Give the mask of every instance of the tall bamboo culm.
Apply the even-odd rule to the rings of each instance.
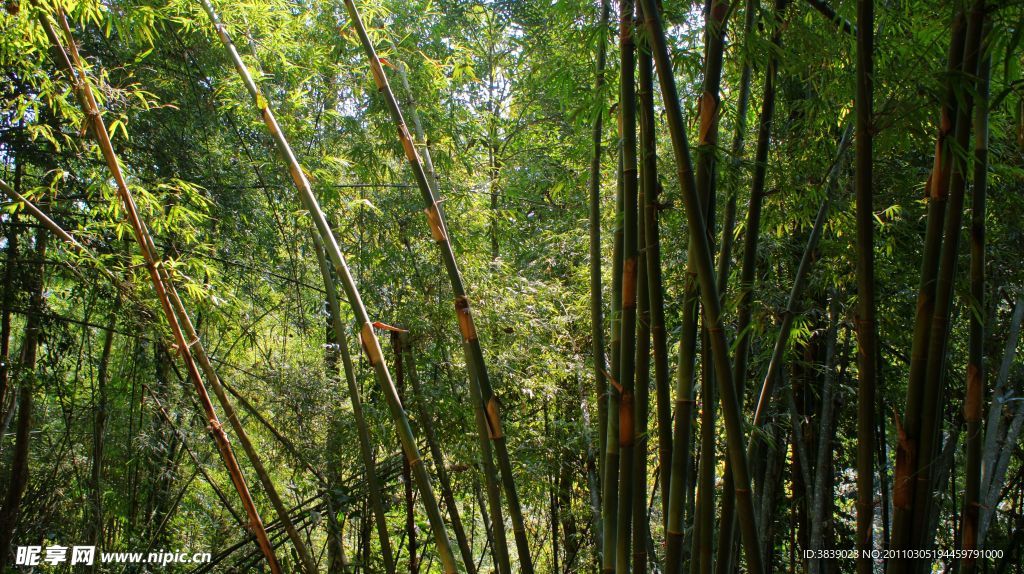
[[[894,549],[909,549],[915,480],[914,475],[918,454],[919,431],[922,412],[922,397],[928,359],[929,328],[935,304],[935,281],[938,270],[939,251],[941,247],[943,221],[946,209],[949,176],[951,168],[951,140],[954,134],[958,101],[956,96],[954,79],[961,70],[966,30],[964,11],[958,8],[952,22],[944,93],[941,105],[933,168],[927,183],[928,201],[925,234],[912,340],[908,383],[902,424],[897,421],[898,436],[895,468],[893,480],[893,512],[890,547]],[[904,574],[910,565],[908,560],[893,559],[886,566],[887,574]]]
[[[382,353],[380,344],[344,256],[303,171],[266,100],[253,80],[228,33],[209,0],[200,0],[231,60],[258,109],[280,152],[287,165],[303,206],[309,213],[324,245],[325,250],[342,285],[354,314],[363,350],[374,372],[377,383],[383,393],[405,454],[409,460],[433,534],[440,561],[446,574],[457,572],[456,562],[430,479],[420,454],[406,413],[403,408]]]
[[[856,316],[856,329],[858,345],[857,438],[857,475],[856,530],[857,574],[873,574],[873,561],[867,553],[873,549],[875,406],[877,362],[875,307],[873,180],[873,90],[874,0],[858,0],[857,25],[855,124],[855,192],[857,305]]]
[[[973,0],[967,21],[962,70],[958,91],[960,104],[957,110],[954,145],[942,242],[935,285],[935,305],[932,316],[928,341],[928,361],[926,371],[916,473],[917,485],[914,492],[912,531],[910,542],[913,548],[929,548],[932,544],[929,523],[934,508],[933,481],[936,475],[932,458],[941,449],[942,410],[941,406],[945,401],[947,355],[950,317],[955,294],[954,283],[958,265],[960,239],[962,228],[969,154],[959,151],[969,149],[975,78],[977,73],[985,10],[985,0]],[[925,571],[924,564],[915,564],[921,573]]]
[[[610,0],[602,0],[598,24],[599,30],[594,91],[597,100],[592,135],[592,155],[588,188],[590,299],[593,372],[598,404],[599,466],[599,476],[603,476],[608,412],[606,398],[609,391],[608,381],[604,373],[606,366],[603,307],[602,296],[601,247],[601,177],[604,105],[604,93],[607,43],[607,33],[610,11]],[[596,531],[595,539],[600,547],[601,533]]]
[[[534,572],[521,505],[515,485],[507,443],[502,427],[499,403],[491,385],[474,321],[470,303],[449,237],[447,224],[443,210],[439,208],[441,198],[430,185],[418,152],[372,42],[369,37],[353,0],[345,0],[344,4],[366,54],[374,81],[388,108],[396,125],[399,139],[412,170],[424,203],[431,235],[438,246],[454,293],[456,314],[463,341],[463,347],[470,373],[470,385],[478,385],[487,424],[487,429],[500,472],[501,482],[508,504],[508,510],[516,543],[520,570],[527,574]]]
[[[642,0],[645,19],[662,93],[690,232],[690,240],[695,246],[695,265],[710,343],[726,432],[728,457],[732,464],[739,517],[748,570],[752,574],[762,574],[764,570],[760,554],[758,528],[755,521],[746,456],[741,414],[732,378],[728,344],[722,324],[721,309],[705,222],[694,176],[691,157],[664,30],[655,0]]]
[[[387,574],[396,573],[394,553],[391,542],[383,502],[383,490],[377,473],[369,427],[364,414],[361,395],[355,375],[355,371],[348,345],[348,339],[342,319],[336,284],[319,235],[315,231],[311,234],[326,295],[334,340],[342,360],[343,370],[358,434],[360,455],[366,475],[366,481],[372,512],[380,546],[380,554]]]
[[[637,314],[638,244],[639,219],[635,72],[636,56],[633,26],[635,4],[632,0],[620,0],[619,27],[620,60],[620,110],[623,168],[623,255],[621,309],[621,353],[619,371],[616,375],[620,389],[619,414],[619,487],[617,517],[615,571],[621,574],[629,571],[631,556],[631,538],[634,477],[633,472],[635,440],[634,429],[635,405],[635,382]]]
[[[979,523],[981,507],[982,451],[983,436],[982,413],[986,389],[986,366],[984,352],[985,326],[982,318],[986,316],[985,243],[985,226],[988,160],[988,143],[989,81],[991,69],[991,56],[988,52],[988,43],[982,42],[982,58],[979,68],[974,112],[975,116],[972,206],[970,230],[970,286],[972,305],[970,314],[969,355],[967,369],[967,389],[964,404],[964,416],[966,423],[966,471],[961,545],[964,550],[973,551],[979,549]],[[961,561],[961,574],[974,574],[978,565],[975,556],[965,556]],[[988,39],[990,26],[986,23],[984,36]]]
[[[641,216],[640,230],[644,237],[641,252],[645,270],[646,290],[641,290],[640,295],[648,297],[650,343],[653,359],[657,416],[658,458],[662,522],[662,528],[666,526],[668,512],[673,435],[670,378],[665,320],[665,309],[658,221],[660,187],[657,174],[656,115],[654,104],[654,69],[650,46],[642,35],[638,48],[638,99],[640,143],[639,165],[641,169],[640,180],[642,198],[640,202]],[[642,5],[637,5],[637,28],[643,25]]]
[[[112,147],[107,130],[83,67],[63,11],[59,7],[55,16],[67,36],[68,50],[52,26],[48,14],[41,11],[38,19],[52,45],[58,67],[62,68],[73,88],[99,146],[113,178],[135,240],[139,247],[162,309],[173,334],[177,348],[203,409],[219,452],[246,511],[249,527],[273,573],[277,574],[281,571],[261,518],[256,508],[243,475],[210,398],[193,354],[192,347],[197,340],[193,337],[186,338],[180,319],[171,301],[173,286],[166,283],[159,270],[152,240],[125,181],[118,158]]]
[[[418,373],[410,335],[407,331],[401,331],[398,336],[401,360],[404,365],[406,376],[412,387],[414,405],[424,437],[428,444],[434,463],[435,472],[441,487],[442,495],[450,517],[450,521],[465,566],[468,574],[476,574],[476,569],[474,559],[454,495],[438,437],[434,429],[433,416],[428,408]]]

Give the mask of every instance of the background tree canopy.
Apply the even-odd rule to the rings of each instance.
[[[0,18],[0,268],[0,571],[29,571],[29,548],[96,546],[93,572],[607,572],[721,574],[782,572],[1024,572],[1024,363],[1018,353],[1024,308],[1024,5],[1013,0],[563,0],[107,1],[6,0]],[[116,563],[110,552],[210,554],[166,565]]]

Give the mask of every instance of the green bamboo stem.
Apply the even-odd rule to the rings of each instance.
[[[970,232],[970,288],[972,300],[970,317],[969,354],[967,369],[967,389],[964,404],[964,416],[966,424],[966,467],[961,546],[963,550],[970,552],[979,549],[979,525],[981,510],[982,451],[983,434],[982,415],[986,383],[986,368],[984,352],[985,326],[982,318],[986,316],[985,233],[988,157],[988,145],[989,79],[991,71],[991,56],[987,51],[988,45],[983,42],[984,54],[979,69],[974,113],[975,117],[972,206]],[[962,574],[974,574],[977,568],[977,557],[965,555],[960,562]],[[987,38],[990,27],[986,26],[984,34]]]
[[[442,495],[449,512],[451,525],[456,537],[457,544],[468,574],[475,574],[476,570],[473,556],[451,485],[450,479],[434,426],[431,414],[428,409],[416,366],[415,358],[408,332],[401,332],[398,339],[401,352],[401,359],[405,366],[406,375],[411,384],[413,395],[413,403],[418,416],[420,425],[434,461],[434,466],[441,488]]]
[[[953,305],[955,276],[958,265],[967,171],[967,155],[959,151],[968,149],[971,130],[971,116],[973,105],[973,87],[977,72],[984,15],[984,0],[974,0],[968,19],[962,69],[963,77],[956,123],[954,149],[944,225],[942,246],[935,286],[935,305],[931,320],[928,342],[928,362],[922,399],[923,403],[914,498],[911,544],[917,549],[931,546],[927,534],[927,518],[933,505],[932,484],[935,475],[932,457],[938,448],[941,429],[941,414],[940,405],[944,399],[946,354],[949,331],[949,320]]]
[[[701,423],[700,462],[698,480],[696,510],[694,520],[690,570],[690,574],[710,574],[712,570],[712,542],[714,534],[714,501],[716,460],[715,453],[716,440],[715,423],[715,400],[713,383],[708,370],[703,368],[701,390],[702,395],[700,417]]]
[[[621,387],[617,380],[610,380],[610,388],[607,399],[607,427],[604,431],[606,436],[605,468],[602,478],[602,514],[603,530],[601,571],[606,574],[615,571],[617,531],[618,525],[619,469],[620,463],[619,440],[620,429],[619,412],[621,396]],[[621,310],[623,275],[623,252],[624,232],[623,228],[624,194],[623,160],[620,140],[617,176],[616,213],[614,233],[612,264],[612,304],[610,325],[611,339],[611,373],[618,373],[620,369],[622,351]]]
[[[260,112],[263,119],[288,167],[303,206],[310,214],[353,311],[364,351],[386,400],[404,452],[410,462],[433,533],[444,572],[454,574],[457,570],[454,555],[428,474],[421,458],[407,415],[403,409],[386,363],[383,359],[381,347],[344,256],[302,169],[269,106],[240,57],[231,39],[209,0],[200,0],[231,60]]]
[[[635,410],[633,432],[635,444],[634,448],[632,518],[632,574],[646,574],[648,561],[647,542],[650,532],[647,497],[649,437],[651,342],[651,324],[650,297],[646,256],[638,256],[636,357]],[[648,246],[645,225],[641,224],[638,230],[638,251],[644,253]],[[641,185],[638,192],[638,204],[642,206],[647,202],[648,185]],[[641,180],[649,179],[647,162],[641,162]]]
[[[639,276],[646,279],[646,289],[640,289],[641,297],[648,297],[650,343],[653,357],[657,419],[658,454],[660,492],[663,529],[667,523],[671,479],[673,430],[672,425],[672,410],[665,313],[664,291],[661,262],[660,237],[658,222],[660,184],[657,176],[656,115],[654,104],[654,69],[650,48],[645,38],[641,38],[640,49],[638,55],[638,89],[639,105],[641,200],[642,215],[641,232],[644,236],[641,262],[646,272]],[[642,7],[638,5],[638,20],[641,27],[643,22]]]
[[[681,574],[683,569],[685,495],[688,490],[688,475],[693,429],[694,391],[693,387],[695,366],[698,298],[695,277],[688,271],[685,277],[681,331],[682,335],[679,345],[675,386],[675,418],[674,422],[668,511],[666,521],[666,551],[665,566],[667,574]]]
[[[935,304],[935,290],[939,256],[942,242],[942,229],[946,208],[951,155],[950,140],[955,129],[957,101],[953,79],[962,65],[966,29],[964,12],[958,9],[953,20],[947,66],[947,78],[940,114],[940,122],[936,142],[934,164],[928,183],[928,202],[925,234],[912,340],[908,384],[902,425],[898,425],[898,432],[903,431],[897,443],[896,464],[893,482],[893,519],[890,547],[894,549],[908,549],[915,483],[913,476],[917,462],[919,437],[922,414],[924,384],[928,360],[929,327]],[[908,560],[895,559],[886,563],[887,574],[904,574],[910,565]]]
[[[732,462],[738,510],[748,570],[752,574],[762,574],[764,570],[759,550],[758,526],[755,522],[746,457],[741,414],[732,378],[728,346],[721,318],[721,303],[717,289],[705,223],[695,180],[686,133],[664,31],[655,0],[642,0],[646,24],[651,42],[662,93],[689,225],[691,242],[695,243],[695,265],[710,342],[726,431],[728,456]]]
[[[602,0],[599,23],[599,33],[594,92],[598,99],[592,134],[593,155],[591,161],[588,188],[590,299],[593,368],[598,407],[599,463],[598,467],[600,472],[604,471],[606,449],[608,409],[606,397],[609,391],[608,381],[604,374],[606,360],[602,295],[601,250],[601,169],[604,108],[604,92],[607,43],[607,31],[609,20],[610,0]],[[596,539],[600,548],[601,538],[599,534]]]
[[[620,386],[619,423],[619,490],[617,515],[616,572],[622,574],[629,571],[633,494],[633,472],[635,441],[634,428],[635,407],[637,303],[639,213],[638,209],[637,146],[635,72],[635,43],[633,33],[634,1],[622,0],[619,5],[620,83],[620,107],[623,167],[623,242],[621,347],[620,370],[616,374]]]
[[[387,574],[396,573],[396,563],[389,533],[383,501],[384,492],[377,473],[370,433],[363,408],[361,395],[348,345],[348,338],[341,317],[341,310],[336,285],[323,247],[323,243],[318,234],[311,233],[319,267],[326,294],[335,344],[338,348],[341,359],[359,442],[359,449],[364,469],[371,508],[380,546],[380,554]]]
[[[775,26],[770,40],[775,48],[771,50],[765,74],[761,109],[759,118],[750,196],[747,212],[743,255],[740,272],[739,295],[737,306],[737,336],[732,374],[740,406],[744,403],[747,375],[747,365],[751,340],[752,297],[757,267],[757,257],[769,154],[776,102],[779,63],[777,55],[781,46],[782,22],[788,2],[784,0],[776,0],[774,10]],[[734,561],[733,544],[736,521],[734,500],[726,498],[722,503],[722,524],[718,544],[717,572],[724,574],[730,572]],[[731,465],[727,460],[724,471],[725,491],[735,489]],[[721,288],[725,288],[725,256],[720,261],[719,279]]]
[[[65,47],[51,23],[46,13],[40,13],[39,21],[54,49],[58,66],[62,67],[75,92],[83,111],[91,124],[92,130],[116,185],[117,191],[136,242],[139,247],[162,309],[174,336],[178,353],[181,357],[211,429],[217,447],[247,514],[248,526],[255,536],[257,542],[273,573],[279,573],[280,569],[262,521],[210,398],[196,362],[192,347],[198,340],[194,335],[186,338],[179,316],[171,302],[172,297],[180,305],[172,284],[166,283],[159,269],[151,236],[140,216],[132,195],[127,185],[117,156],[112,147],[107,129],[92,91],[66,19],[62,10],[57,9],[56,18],[66,36],[70,52]]]
[[[872,574],[874,561],[868,553],[873,549],[875,408],[877,365],[877,340],[874,257],[873,166],[873,144],[874,122],[873,114],[874,80],[874,0],[858,0],[857,27],[855,122],[855,191],[857,307],[856,320],[858,348],[857,433],[856,528],[857,574]]]
[[[371,40],[368,35],[353,0],[345,0],[344,4],[369,61],[372,74],[379,92],[384,98],[396,126],[399,138],[423,199],[431,234],[438,246],[455,296],[455,308],[462,337],[464,353],[471,372],[470,383],[478,385],[485,410],[488,431],[500,472],[501,483],[508,503],[508,510],[516,543],[521,571],[528,574],[534,572],[522,510],[515,484],[506,438],[502,427],[499,403],[491,385],[474,321],[470,304],[449,238],[447,222],[443,211],[439,209],[440,197],[430,186],[420,158]]]
[[[780,319],[776,337],[766,374],[762,383],[754,415],[751,422],[752,428],[758,429],[765,420],[765,414],[781,372],[798,306],[802,298],[817,247],[823,234],[843,166],[844,161],[853,133],[853,123],[847,123],[837,147],[836,155],[826,180],[824,197],[821,202],[796,271],[788,298]]]

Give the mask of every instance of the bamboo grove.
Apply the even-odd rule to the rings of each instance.
[[[1013,0],[411,0],[247,0],[6,0],[0,16],[0,274],[0,571],[396,573],[652,573],[1024,573],[1024,359],[1020,352],[1024,302],[1024,4]]]

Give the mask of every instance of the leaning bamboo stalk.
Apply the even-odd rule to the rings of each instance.
[[[706,226],[695,182],[691,157],[664,30],[655,0],[643,0],[644,13],[663,96],[689,227],[691,240],[695,245],[697,279],[700,285],[701,298],[712,350],[714,366],[726,430],[728,455],[732,462],[737,501],[737,505],[748,569],[751,574],[762,574],[763,568],[759,548],[758,528],[755,521],[745,449],[741,414],[732,378],[728,344],[722,324],[721,305],[716,284]]]
[[[420,425],[434,461],[434,467],[441,487],[442,495],[450,515],[450,520],[462,558],[467,570],[467,574],[475,574],[476,570],[472,552],[454,495],[438,437],[435,431],[431,414],[428,410],[416,366],[415,358],[408,332],[404,331],[398,335],[398,350],[401,355],[400,360],[404,363],[406,375],[411,384],[413,395],[413,403],[419,418]]]
[[[319,234],[311,233],[321,275],[325,288],[335,344],[338,348],[342,362],[344,375],[348,390],[358,437],[360,454],[365,472],[370,503],[379,542],[381,556],[386,572],[392,574],[396,573],[396,563],[388,529],[383,500],[384,493],[377,471],[369,429],[363,409],[361,394],[356,378],[344,325],[341,318],[341,310],[337,290]]]
[[[455,560],[428,474],[422,460],[407,416],[403,409],[381,350],[380,344],[349,268],[335,237],[301,167],[266,100],[256,85],[228,33],[209,0],[200,0],[231,60],[262,117],[288,167],[303,206],[310,214],[324,244],[325,250],[341,282],[355,316],[364,352],[374,371],[375,377],[384,394],[403,449],[412,466],[433,533],[437,549],[445,572],[456,573]]]
[[[762,383],[756,408],[751,425],[757,429],[764,420],[766,410],[773,393],[782,368],[798,306],[802,298],[811,266],[827,220],[843,166],[843,161],[849,146],[853,132],[853,124],[849,123],[841,136],[833,163],[828,175],[825,187],[825,196],[821,202],[794,278],[787,302],[782,314],[766,374]]]
[[[744,403],[747,374],[747,361],[750,353],[753,291],[757,265],[757,254],[760,237],[761,220],[772,130],[775,112],[779,63],[777,58],[781,47],[782,21],[787,5],[786,0],[777,0],[774,7],[775,28],[771,36],[773,48],[770,52],[765,73],[761,110],[759,115],[757,137],[750,195],[746,217],[745,235],[740,273],[739,296],[737,307],[737,333],[732,375],[740,406]],[[723,573],[730,572],[733,561],[733,544],[736,518],[734,499],[724,498],[722,504],[722,527],[719,532],[717,563],[717,572]],[[729,253],[723,251],[720,261],[718,278],[720,291],[725,291]],[[726,491],[735,489],[731,465],[727,460],[724,471],[724,482]],[[723,249],[731,249],[731,232],[726,236],[723,230]],[[735,193],[726,208],[735,211]],[[728,212],[726,218],[727,231],[731,227]],[[753,17],[748,6],[748,19]]]
[[[752,181],[745,231],[744,252],[741,267],[739,290],[737,336],[733,375],[734,380],[739,382],[739,388],[746,387],[743,383],[747,376],[747,364],[751,339],[750,330],[752,315],[752,297],[756,272],[761,219],[769,152],[771,145],[771,134],[776,104],[778,65],[777,50],[773,50],[769,59],[764,81],[764,90],[760,115]],[[777,0],[775,6],[776,28],[772,36],[772,44],[777,48],[781,46],[782,18],[787,4],[786,0]]]
[[[984,353],[985,326],[982,318],[986,313],[985,246],[985,227],[988,157],[989,78],[991,69],[991,55],[985,54],[979,66],[975,114],[973,183],[970,246],[970,287],[972,302],[970,317],[969,354],[967,369],[968,384],[964,404],[964,416],[966,424],[966,472],[961,545],[963,550],[970,552],[979,549],[979,529],[982,471],[982,412],[985,393],[986,367]],[[973,574],[978,566],[974,555],[965,555],[961,562],[961,573]]]
[[[117,157],[110,142],[109,135],[81,63],[63,11],[59,10],[56,15],[69,41],[70,56],[45,13],[40,13],[39,20],[54,49],[58,62],[72,84],[86,117],[91,121],[92,130],[115,182],[117,190],[159,300],[176,342],[177,349],[195,389],[228,472],[246,510],[250,528],[255,535],[261,550],[275,574],[281,572],[266,532],[226,435],[218,418],[198,369],[192,348],[197,339],[186,339],[181,324],[170,299],[171,292],[160,273],[151,237],[139,215],[134,199],[126,183]]]
[[[316,573],[316,566],[301,534],[295,526],[284,503],[252,442],[237,416],[233,405],[226,393],[197,332],[178,294],[173,280],[167,267],[159,266],[157,270],[163,282],[172,307],[187,339],[191,342],[192,352],[223,410],[224,414],[236,436],[259,481],[272,505],[294,548],[304,571],[310,574]],[[157,248],[148,230],[143,236],[148,243],[150,253],[157,254]],[[71,41],[71,31],[66,20],[62,16],[60,23],[67,38]],[[82,70],[76,49],[72,47],[71,60]]]
[[[463,347],[470,373],[470,385],[478,385],[485,410],[489,438],[493,444],[501,476],[501,483],[508,501],[508,506],[522,571],[531,574],[533,566],[522,509],[514,481],[513,471],[501,420],[499,401],[491,385],[473,317],[471,306],[449,237],[445,214],[439,207],[441,199],[431,187],[418,152],[403,118],[401,110],[384,72],[382,65],[353,0],[345,0],[345,6],[369,61],[371,71],[378,90],[384,97],[397,129],[399,138],[424,202],[431,235],[438,246],[455,296],[455,309],[463,341]]]
[[[296,551],[303,570],[311,574],[315,574],[317,570],[302,536],[289,515],[288,511],[253,444],[243,426],[213,367],[202,343],[178,295],[171,278],[165,268],[160,270],[172,304],[185,333],[193,343],[193,351],[223,410],[225,415],[254,470],[264,490]],[[155,251],[155,245],[150,247]]]

